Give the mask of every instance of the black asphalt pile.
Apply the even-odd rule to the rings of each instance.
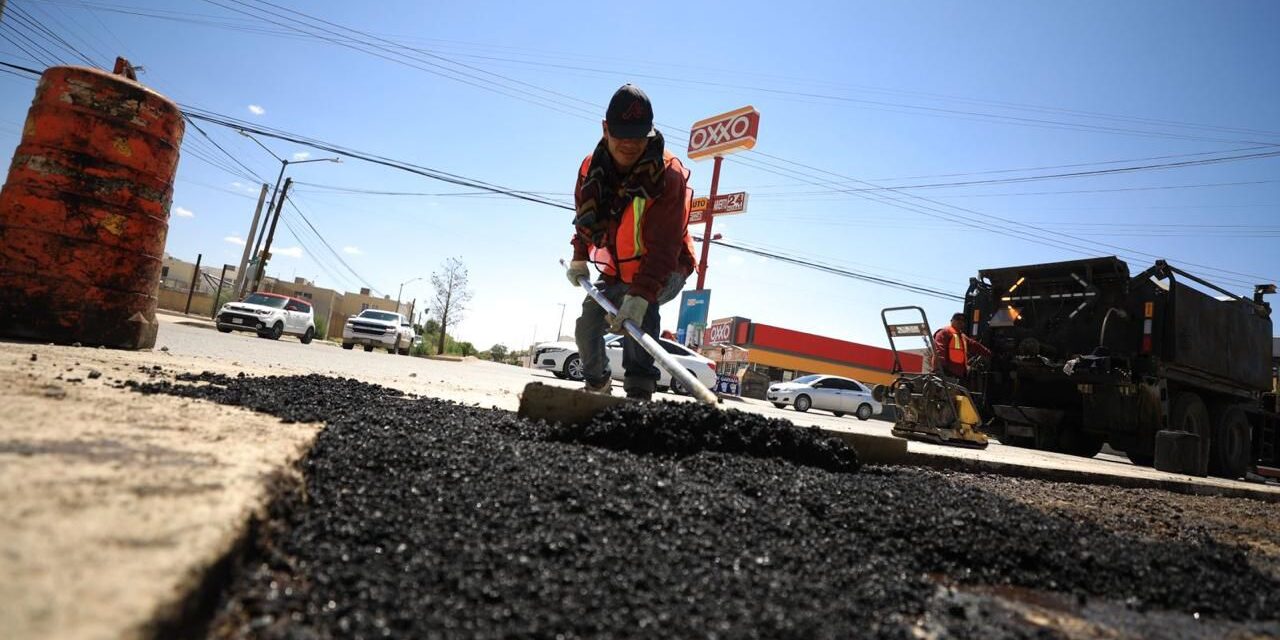
[[[1066,637],[1059,630],[1082,627],[1071,621],[1120,610],[1175,637],[1216,637],[1233,619],[1262,634],[1279,632],[1280,584],[1252,568],[1242,549],[1213,542],[1158,541],[1092,526],[966,486],[966,476],[906,468],[865,467],[860,473],[835,473],[781,459],[670,447],[686,455],[643,455],[558,440],[564,432],[501,411],[402,396],[370,384],[319,377],[246,379],[199,376],[190,384],[143,383],[136,390],[212,399],[296,419],[324,418],[327,423],[302,465],[304,486],[279,496],[254,540],[254,550],[228,587],[210,629],[219,638],[480,637]],[[611,445],[637,439],[621,424],[587,430]],[[666,411],[654,408],[639,412],[655,420]],[[679,427],[663,417],[662,429]]]
[[[167,380],[145,382],[125,381],[125,386],[144,394],[161,393],[184,397],[205,399],[224,404],[235,405],[276,416],[286,422],[318,422],[330,420],[349,412],[361,410],[364,403],[380,403],[386,400],[403,398],[405,394],[399,390],[367,384],[353,379],[328,377],[311,374],[306,376],[271,376],[264,378],[248,378],[242,373],[235,377],[205,371],[199,374],[179,373],[174,379],[179,383],[206,383],[197,385],[187,384],[176,384]]]
[[[826,435],[818,428],[800,428],[789,422],[734,410],[723,410],[699,403],[650,402],[622,404],[604,411],[589,423],[559,429],[553,433],[552,439],[569,442],[577,442],[609,449],[649,455],[684,457],[702,452],[716,452],[780,459],[835,472],[856,472],[860,466],[856,452],[844,442]]]

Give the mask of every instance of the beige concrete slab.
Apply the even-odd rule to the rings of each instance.
[[[302,455],[318,430],[315,424],[290,424],[237,409],[171,397],[146,397],[110,386],[122,378],[146,379],[138,366],[168,365],[166,353],[131,353],[93,349],[0,343],[0,534],[0,635],[9,639],[145,638],[153,623],[174,617],[211,566],[220,561],[243,535],[252,513],[264,503],[270,478]]]

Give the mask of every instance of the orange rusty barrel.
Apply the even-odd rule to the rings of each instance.
[[[173,102],[127,77],[85,67],[51,67],[42,74],[0,200],[0,335],[34,340],[137,349],[153,347],[157,330],[155,310],[174,179],[184,127],[181,113]]]

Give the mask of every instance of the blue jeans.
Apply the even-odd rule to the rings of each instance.
[[[593,386],[598,386],[609,380],[612,375],[605,352],[604,336],[608,328],[605,310],[588,295],[584,300],[581,314],[577,321],[575,335],[585,380]],[[660,373],[654,362],[654,357],[628,335],[622,339],[624,378],[624,390],[628,393],[654,393]],[[641,325],[641,331],[657,339],[660,327],[659,306],[675,298],[684,287],[686,277],[679,273],[672,273],[664,287],[658,294],[656,303],[650,304]],[[629,289],[627,283],[598,281],[594,284],[615,306],[619,305]]]

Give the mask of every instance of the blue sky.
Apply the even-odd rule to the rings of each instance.
[[[479,180],[569,201],[577,166],[599,137],[599,118],[612,91],[628,80],[647,90],[669,143],[683,156],[685,131],[696,120],[749,104],[762,112],[758,151],[726,158],[720,190],[751,193],[748,213],[716,220],[724,240],[962,295],[979,268],[1120,253],[1139,271],[1157,254],[1244,294],[1253,281],[1280,281],[1280,255],[1272,249],[1280,232],[1280,158],[1268,157],[1093,176],[869,192],[854,189],[1022,178],[1269,153],[1280,141],[1280,5],[1273,2],[754,2],[548,3],[278,2],[281,6],[418,49],[417,69],[234,12],[273,8],[256,0],[176,3],[147,0],[9,0],[103,66],[118,52],[145,68],[142,81],[181,103]],[[448,256],[460,257],[469,268],[475,299],[455,334],[483,349],[498,342],[517,348],[554,337],[561,318],[568,334],[581,298],[563,279],[557,260],[569,256],[570,211],[488,195],[380,196],[325,188],[438,194],[471,190],[348,159],[291,166],[295,202],[355,273],[346,268],[286,209],[302,241],[282,224],[271,273],[348,291],[367,283],[392,297],[406,279],[404,299],[429,297],[429,277]],[[710,259],[711,317],[744,316],[759,322],[874,344],[885,344],[878,313],[885,305],[922,304],[937,324],[960,304],[714,247]],[[201,161],[196,155],[218,155],[189,127],[171,216],[168,251],[181,259],[237,263],[249,224],[258,189],[248,180]],[[34,86],[30,80],[0,74],[0,146],[14,148]],[[265,180],[273,181],[280,165],[257,146],[226,128],[201,126]],[[709,162],[688,162],[696,192],[705,195],[712,175]],[[280,156],[330,154],[291,143],[262,139]],[[3,60],[41,67],[11,43],[0,40]],[[677,305],[664,306],[664,327],[674,328]],[[8,14],[6,36],[25,28]]]

